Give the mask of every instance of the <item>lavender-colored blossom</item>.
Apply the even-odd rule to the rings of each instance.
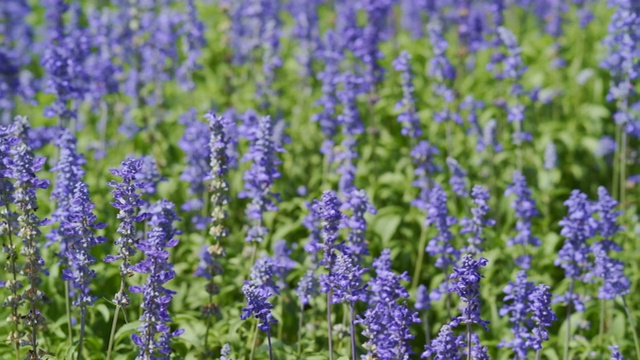
[[[433,225],[437,231],[437,235],[430,240],[425,251],[436,258],[435,266],[446,271],[450,267],[456,264],[460,256],[460,251],[452,245],[453,235],[449,228],[457,222],[456,218],[449,215],[447,207],[447,195],[438,184],[434,185],[429,194],[429,201],[428,205],[426,225],[429,226]]]
[[[452,88],[452,84],[456,77],[456,72],[455,68],[447,57],[446,52],[448,47],[448,43],[445,39],[443,33],[443,25],[438,21],[431,21],[427,27],[434,54],[428,65],[428,74],[434,78],[433,92],[447,104],[453,103],[456,95]],[[449,120],[460,123],[461,119],[458,114],[447,108],[434,113],[434,121],[438,122],[443,122]]]
[[[120,259],[124,260],[120,267],[121,275],[124,279],[130,275],[131,267],[130,261],[132,256],[136,253],[135,246],[139,241],[137,234],[136,223],[140,222],[148,218],[148,214],[144,212],[139,212],[139,208],[145,204],[145,201],[141,199],[141,194],[140,189],[145,186],[137,179],[143,164],[142,159],[136,158],[127,158],[121,164],[120,169],[110,169],[112,174],[121,178],[121,182],[111,181],[106,184],[113,188],[112,193],[114,201],[110,204],[119,210],[117,218],[121,220],[118,229],[119,237],[114,241],[119,247],[117,256],[110,255],[104,258],[104,262],[111,262]],[[122,299],[126,301],[121,304],[128,304],[128,299]]]
[[[502,151],[503,147],[498,140],[497,133],[497,121],[494,119],[490,119],[485,125],[482,131],[482,135],[478,139],[478,143],[477,147],[478,151],[483,151],[491,149],[497,153]]]
[[[134,293],[141,293],[143,297],[142,307],[144,311],[140,318],[141,324],[138,328],[138,333],[134,333],[131,337],[135,345],[139,346],[139,352],[136,359],[169,359],[171,354],[171,339],[182,334],[185,330],[181,329],[170,331],[171,317],[169,311],[169,304],[175,292],[164,287],[167,282],[176,276],[172,265],[169,261],[169,254],[167,249],[175,246],[178,242],[176,236],[181,233],[173,227],[173,223],[179,220],[174,210],[174,205],[166,200],[161,200],[150,207],[150,222],[151,232],[137,244],[137,247],[146,257],[130,269],[135,272],[148,275],[145,282],[142,286],[131,286],[130,291]]]
[[[355,185],[356,166],[355,161],[358,157],[356,136],[364,133],[364,126],[360,117],[357,105],[357,87],[361,82],[360,78],[350,73],[344,73],[341,78],[341,82],[343,85],[343,89],[337,92],[338,98],[343,107],[342,112],[338,117],[338,121],[341,125],[344,136],[339,153],[335,155],[336,160],[339,164],[337,171],[341,177],[339,183],[340,193],[344,195],[350,191]]]
[[[270,312],[273,306],[268,300],[272,295],[268,290],[262,287],[254,285],[250,283],[245,283],[242,288],[242,291],[247,301],[246,307],[242,309],[241,319],[244,320],[252,316],[259,320],[258,327],[262,332],[270,332],[272,324],[277,323],[277,321]]]
[[[222,347],[220,351],[220,360],[232,360],[234,359],[230,358],[231,354],[231,348],[229,343],[225,343]]]
[[[403,96],[403,99],[396,104],[396,109],[402,111],[398,117],[398,121],[403,125],[402,135],[417,138],[422,134],[420,120],[417,115],[418,111],[415,104],[415,99],[413,81],[413,76],[410,63],[411,56],[404,50],[394,61],[393,64],[395,70],[401,72]]]
[[[424,285],[420,284],[422,285],[419,285],[416,291],[416,299],[415,306],[416,310],[421,311],[426,311],[430,309],[431,307],[431,302],[429,296],[428,288]]]
[[[537,351],[542,349],[542,342],[549,339],[547,330],[557,318],[554,312],[551,308],[551,296],[548,285],[540,284],[534,290],[530,298],[530,311],[533,313],[531,318],[534,322],[533,335],[530,340],[530,347]]]
[[[466,347],[463,336],[459,336],[454,333],[452,329],[452,325],[446,324],[441,327],[438,337],[432,340],[431,344],[425,346],[425,350],[420,357],[424,359],[432,357],[437,360],[462,360],[462,355],[460,348]]]
[[[500,316],[508,316],[514,338],[510,340],[504,340],[497,346],[511,349],[515,354],[518,359],[526,359],[529,349],[530,339],[532,335],[529,330],[532,326],[532,322],[528,315],[530,308],[530,299],[534,290],[534,286],[533,282],[528,281],[526,272],[522,270],[517,273],[516,282],[511,282],[503,289],[506,295],[503,299],[505,303],[499,311]]]
[[[488,321],[480,319],[480,281],[484,276],[479,272],[482,267],[486,266],[488,260],[481,257],[476,261],[470,253],[463,257],[460,265],[453,268],[453,272],[449,277],[451,281],[449,291],[458,294],[465,305],[462,311],[462,316],[456,318],[460,323],[469,324],[474,323],[480,325],[487,330]]]
[[[490,209],[489,205],[487,203],[490,198],[489,191],[480,185],[477,185],[472,188],[471,194],[475,207],[471,209],[472,214],[472,218],[463,218],[460,223],[462,227],[460,234],[471,234],[467,240],[469,244],[463,251],[473,254],[478,254],[483,251],[481,247],[484,242],[483,231],[485,227],[491,227],[495,225],[495,220],[486,217]]]
[[[556,149],[554,142],[549,142],[546,147],[545,149],[544,158],[544,166],[545,170],[550,170],[554,169],[557,165],[557,161],[558,159]]]
[[[413,181],[412,185],[420,189],[420,193],[417,199],[412,201],[412,205],[425,212],[428,210],[428,197],[432,184],[432,178],[435,173],[441,171],[440,167],[435,164],[434,161],[435,156],[439,155],[439,150],[428,142],[423,140],[418,143],[412,150],[410,154],[415,166],[414,174],[417,178]]]
[[[192,91],[195,85],[191,79],[191,74],[202,67],[199,63],[199,59],[201,55],[201,49],[206,45],[206,41],[204,37],[204,24],[200,21],[194,0],[187,0],[185,4],[186,12],[186,17],[182,25],[180,32],[183,36],[182,48],[185,58],[177,69],[176,72],[180,86],[186,91]]]
[[[451,157],[447,157],[446,162],[447,165],[451,174],[449,182],[452,187],[453,192],[460,197],[468,197],[467,173],[459,164],[455,159]]]
[[[322,95],[316,104],[321,107],[321,111],[313,115],[311,120],[319,123],[321,130],[325,137],[321,147],[321,152],[328,157],[328,162],[332,164],[335,141],[334,139],[337,134],[339,123],[335,111],[338,104],[337,92],[337,88],[340,78],[340,63],[343,56],[338,50],[338,40],[335,33],[329,29],[325,34],[324,46],[323,50],[318,53],[324,64],[324,70],[318,74],[318,78],[322,83]]]
[[[227,133],[227,129],[224,119],[209,111],[205,116],[209,123],[209,148],[211,152],[209,156],[211,173],[208,179],[210,183],[209,187],[211,208],[212,208],[209,220],[210,224],[209,234],[213,236],[218,243],[221,238],[228,235],[228,229],[223,222],[228,216],[226,207],[229,202],[229,186],[227,180],[229,169],[229,160],[228,151],[230,144],[230,139]]]
[[[598,225],[596,221],[592,216],[594,211],[594,207],[587,198],[586,194],[582,193],[578,190],[573,190],[569,199],[564,203],[568,208],[568,215],[562,219],[559,223],[562,228],[560,234],[565,237],[565,241],[562,247],[558,253],[558,257],[554,263],[564,269],[566,278],[570,279],[572,283],[577,280],[584,281],[584,278],[593,266],[590,256],[591,250],[586,241],[594,236]],[[584,311],[584,305],[579,297],[574,293],[572,285],[565,294],[559,296],[554,301],[571,305],[572,303],[577,311]]]
[[[611,352],[611,355],[610,360],[625,360],[625,359],[622,355],[619,350],[619,348],[617,345],[613,345],[608,347]]]
[[[595,152],[595,155],[605,157],[612,155],[615,151],[617,147],[617,145],[615,141],[612,137],[606,135],[599,139],[599,145]]]
[[[300,300],[300,301],[303,306],[310,304],[311,300],[317,296],[321,292],[319,291],[320,287],[318,281],[315,274],[313,270],[307,270],[300,280],[299,279],[298,285],[294,291]]]
[[[515,198],[511,205],[515,212],[515,214],[518,219],[516,223],[516,229],[518,233],[515,237],[511,238],[507,241],[507,246],[514,246],[518,245],[522,247],[526,245],[537,246],[541,245],[540,239],[532,234],[531,225],[532,218],[539,216],[535,200],[531,198],[532,194],[527,185],[526,179],[520,171],[514,171],[513,176],[513,184],[507,187],[504,196],[515,195]],[[516,264],[525,270],[529,268],[530,264],[530,256],[524,255],[516,259]]]
[[[278,194],[273,192],[271,188],[274,183],[281,175],[277,167],[281,162],[277,156],[277,152],[283,151],[272,139],[272,124],[269,116],[259,117],[258,126],[256,130],[255,137],[251,143],[248,151],[243,158],[243,161],[252,161],[251,167],[244,174],[245,186],[244,190],[239,193],[239,198],[247,198],[251,200],[247,207],[246,212],[247,217],[251,223],[251,227],[249,230],[245,239],[250,242],[261,242],[269,230],[262,223],[262,219],[264,211],[273,211],[278,209],[276,204],[279,200]]]
[[[373,355],[382,360],[407,359],[413,352],[408,341],[414,338],[409,329],[414,324],[421,323],[417,312],[410,310],[404,300],[400,304],[398,301],[409,297],[407,290],[402,286],[401,281],[410,281],[409,277],[406,272],[398,275],[391,270],[391,253],[389,249],[385,249],[373,263],[377,275],[369,283],[371,294],[368,301],[369,306],[363,317],[356,321],[366,326],[363,335],[369,339],[364,345],[369,355]]]
[[[337,253],[333,266],[329,275],[320,275],[320,282],[322,293],[329,293],[331,290],[331,304],[341,303],[352,304],[359,301],[367,301],[367,295],[366,286],[362,277],[367,270],[359,264],[359,259],[353,254],[347,251]]]
[[[167,181],[159,172],[157,163],[154,157],[150,155],[146,155],[141,157],[142,165],[140,171],[137,175],[138,180],[143,187],[142,192],[148,195],[154,195],[157,191],[157,187],[160,182]]]
[[[115,53],[114,48],[114,44],[117,40],[118,31],[115,18],[117,13],[108,9],[104,8],[100,10],[95,9],[87,14],[87,18],[89,35],[91,42],[92,52],[88,54],[85,64],[85,69],[92,69],[88,72],[89,80],[87,91],[87,96],[95,109],[99,105],[105,106],[105,96],[120,92],[120,84],[119,80],[122,76],[123,67],[114,62]],[[104,118],[103,122],[107,121],[106,114],[102,114]]]
[[[344,217],[340,210],[341,203],[334,191],[325,191],[322,195],[320,203],[318,205],[318,210],[320,217],[322,220],[322,242],[319,247],[323,250],[323,257],[320,263],[330,270],[335,262],[336,257],[335,250],[342,247],[337,242],[339,234],[339,229]]]
[[[384,77],[384,69],[379,62],[383,55],[379,48],[379,44],[384,40],[385,34],[386,23],[395,0],[364,0],[357,3],[364,11],[367,17],[367,22],[360,34],[360,36],[352,48],[354,55],[361,60],[364,65],[363,86],[363,90],[369,92],[375,91],[376,86],[381,82]]]
[[[417,39],[423,36],[424,32],[424,18],[427,14],[426,10],[426,1],[422,0],[401,0],[400,3],[402,15],[402,19],[401,23],[403,27],[409,31],[413,38]]]
[[[351,216],[345,219],[344,226],[350,229],[346,245],[347,250],[359,259],[369,254],[368,244],[365,241],[365,235],[367,228],[367,223],[365,217],[365,213],[376,214],[376,210],[370,202],[365,190],[353,188],[346,194],[346,198],[340,210],[351,210]]]
[[[318,8],[321,4],[321,0],[313,0],[309,1],[294,1],[289,4],[290,11],[295,22],[293,33],[299,44],[297,48],[296,58],[301,66],[300,70],[303,77],[308,77],[314,75],[313,66],[315,54],[321,49],[322,45],[320,39],[320,30],[319,23]]]

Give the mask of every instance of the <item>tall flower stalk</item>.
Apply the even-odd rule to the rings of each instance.
[[[36,173],[41,170],[46,158],[36,158],[29,144],[29,133],[30,127],[26,117],[17,117],[14,122],[16,134],[20,141],[12,148],[11,153],[13,159],[12,170],[15,180],[15,187],[14,198],[18,215],[17,221],[19,229],[18,236],[22,241],[21,254],[25,256],[25,262],[21,272],[27,279],[28,288],[21,294],[21,299],[26,301],[29,310],[24,317],[24,323],[29,332],[26,340],[22,340],[24,344],[31,347],[26,354],[29,359],[41,359],[42,349],[39,349],[37,333],[40,326],[44,325],[45,319],[40,310],[41,303],[48,301],[43,291],[39,289],[42,281],[41,274],[49,274],[44,265],[44,260],[40,254],[40,246],[39,241],[42,235],[39,228],[41,221],[36,214],[38,207],[37,203],[36,190],[49,187],[49,181],[37,178]]]

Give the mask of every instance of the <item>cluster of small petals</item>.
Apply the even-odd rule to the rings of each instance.
[[[451,283],[449,289],[450,292],[454,292],[459,295],[462,301],[466,304],[462,310],[462,316],[456,318],[462,323],[469,324],[473,323],[478,324],[488,330],[487,326],[488,322],[480,318],[480,281],[484,276],[479,272],[482,267],[486,266],[488,260],[481,257],[476,261],[470,253],[463,257],[459,266],[454,267],[453,272],[450,276]]]
[[[396,108],[401,110],[398,120],[403,126],[402,135],[417,138],[422,134],[422,128],[417,113],[418,111],[415,104],[415,99],[413,81],[413,76],[410,63],[411,56],[406,51],[402,51],[400,55],[394,60],[393,64],[394,70],[401,72],[403,96],[402,100],[396,104]]]
[[[426,311],[430,309],[431,307],[431,301],[429,295],[428,288],[424,285],[420,284],[422,285],[419,285],[416,291],[416,299],[415,306],[416,310],[421,311]]]
[[[184,37],[183,42],[183,51],[185,58],[176,71],[179,83],[183,89],[188,91],[193,90],[195,86],[190,77],[192,72],[199,70],[202,66],[198,63],[201,53],[201,49],[205,46],[206,42],[204,35],[204,25],[199,19],[194,0],[187,0],[185,5],[186,11],[186,18],[183,22],[181,32]]]
[[[557,318],[554,312],[551,308],[551,294],[547,285],[541,284],[536,286],[529,299],[529,310],[533,313],[531,318],[534,322],[533,335],[530,340],[530,347],[536,351],[542,348],[542,342],[549,339],[547,330]]]
[[[157,191],[157,187],[160,182],[167,181],[159,172],[157,163],[154,157],[150,155],[145,155],[140,158],[142,162],[142,165],[140,171],[137,175],[137,179],[142,186],[142,192],[148,195],[154,195]]]
[[[320,276],[320,283],[322,292],[327,293],[331,290],[331,304],[344,303],[348,304],[367,300],[367,291],[362,276],[368,270],[359,265],[359,260],[355,255],[348,252],[338,252],[330,274]]]
[[[434,79],[433,92],[447,104],[452,104],[456,96],[454,91],[451,87],[451,83],[456,79],[456,72],[455,68],[447,57],[446,52],[448,47],[448,43],[445,39],[443,33],[443,26],[439,20],[436,19],[427,25],[428,34],[433,48],[434,55],[429,61],[428,68],[428,72]],[[434,113],[434,121],[439,122],[443,122],[449,120],[457,123],[461,123],[460,115],[447,108]]]
[[[327,269],[331,270],[336,258],[335,251],[341,247],[338,243],[339,230],[344,218],[344,216],[340,210],[341,203],[334,191],[325,191],[322,195],[321,200],[318,205],[318,209],[320,217],[322,220],[322,228],[321,232],[322,238],[322,243],[320,247],[323,251],[323,257],[321,261],[321,265],[324,265]]]
[[[625,359],[622,355],[619,350],[619,348],[617,345],[613,345],[608,347],[611,352],[611,355],[610,360],[625,360]]]
[[[321,151],[325,156],[329,156],[329,161],[331,164],[335,143],[334,137],[337,135],[339,123],[335,112],[338,105],[337,90],[340,74],[340,63],[342,59],[342,55],[338,50],[338,40],[335,33],[329,29],[325,34],[324,48],[319,54],[324,64],[324,70],[318,74],[318,78],[322,83],[321,89],[322,95],[315,105],[321,106],[321,111],[312,116],[311,120],[319,123],[321,130],[325,137],[321,147]]]
[[[487,202],[490,198],[489,191],[480,185],[477,185],[472,188],[471,194],[475,207],[471,209],[472,214],[472,218],[463,218],[460,223],[462,227],[460,234],[470,234],[470,237],[467,239],[469,244],[464,250],[465,252],[473,254],[479,254],[482,250],[481,246],[484,241],[483,232],[484,228],[495,226],[495,220],[488,218],[487,217],[490,208]]]
[[[299,44],[296,58],[301,65],[301,75],[304,77],[310,76],[314,74],[313,67],[313,62],[314,56],[321,49],[320,32],[318,10],[321,1],[316,0],[301,2],[293,2],[289,5],[292,16],[295,20],[295,24],[293,28],[293,34],[297,39]]]
[[[485,125],[483,129],[481,135],[478,139],[478,143],[477,147],[478,151],[485,151],[491,149],[496,153],[501,152],[503,148],[498,139],[497,134],[497,121],[494,119],[490,119]]]
[[[412,185],[420,189],[420,193],[417,199],[412,201],[412,205],[426,212],[428,208],[428,196],[431,188],[432,178],[433,175],[441,170],[434,162],[434,158],[439,154],[439,150],[428,142],[423,140],[418,143],[412,150],[410,154],[415,166],[414,174],[417,178],[413,181]]]
[[[420,323],[418,313],[408,308],[406,301],[397,302],[410,296],[407,290],[402,286],[401,281],[410,281],[406,272],[399,275],[395,274],[391,269],[390,249],[385,249],[373,263],[377,275],[368,283],[370,294],[368,301],[369,306],[363,317],[356,321],[366,326],[363,335],[369,339],[364,346],[370,355],[374,355],[381,360],[408,359],[413,352],[408,341],[414,338],[409,329],[412,325]]]
[[[128,277],[130,270],[130,259],[135,253],[135,246],[138,242],[136,223],[144,220],[148,217],[148,213],[139,212],[139,208],[145,205],[145,201],[141,197],[141,190],[145,185],[138,180],[138,175],[142,168],[143,163],[141,158],[127,158],[121,164],[120,169],[111,169],[112,174],[121,178],[121,182],[111,181],[106,184],[113,188],[112,193],[114,201],[110,204],[119,210],[117,218],[121,221],[117,230],[119,237],[115,240],[115,244],[119,246],[118,256],[109,255],[103,261],[110,262],[120,259],[124,260],[120,268],[122,277]]]
[[[238,194],[239,198],[247,198],[251,200],[246,209],[246,214],[248,218],[252,223],[245,239],[250,242],[261,242],[268,231],[262,224],[263,212],[277,210],[276,202],[280,200],[277,193],[272,192],[271,188],[277,178],[281,176],[277,166],[281,163],[277,156],[277,152],[283,151],[278,144],[274,143],[272,138],[273,132],[273,127],[270,117],[265,116],[259,117],[257,127],[255,130],[255,136],[252,140],[248,151],[243,158],[244,161],[251,161],[251,167],[244,173],[245,187],[243,191]]]
[[[245,283],[242,288],[242,291],[245,296],[247,303],[246,307],[242,309],[241,319],[244,320],[252,316],[259,320],[258,327],[262,332],[269,332],[271,329],[271,325],[277,322],[271,313],[273,306],[268,300],[272,295],[267,289],[250,283]]]
[[[433,357],[434,360],[462,360],[462,353],[459,349],[465,346],[463,336],[459,336],[454,333],[451,325],[445,324],[441,328],[437,337],[432,340],[430,344],[425,346],[425,350],[420,357],[423,359]]]
[[[379,49],[379,45],[384,39],[386,26],[389,16],[394,4],[394,0],[363,0],[363,1],[355,3],[364,10],[367,17],[367,23],[361,30],[359,39],[353,44],[352,49],[354,55],[360,59],[365,66],[363,82],[365,91],[373,91],[379,82],[381,82],[384,76],[384,70],[379,61],[383,56],[382,52]]]
[[[525,245],[540,246],[541,242],[537,237],[532,234],[532,218],[539,216],[535,201],[531,196],[532,194],[527,185],[526,179],[520,171],[514,171],[513,176],[513,183],[505,190],[505,196],[515,195],[515,198],[511,205],[515,212],[515,214],[518,219],[516,223],[516,229],[518,233],[507,241],[507,246]],[[517,265],[524,269],[528,269],[530,265],[530,259],[528,255],[524,255],[516,260]]]
[[[365,241],[365,235],[367,228],[367,223],[365,217],[365,213],[375,214],[376,210],[370,202],[365,190],[353,188],[346,194],[346,198],[340,210],[351,210],[351,216],[344,219],[344,226],[350,229],[346,245],[348,251],[359,258],[369,254],[368,244]]]
[[[547,145],[545,149],[544,158],[544,169],[547,170],[551,170],[555,168],[556,168],[558,160],[557,155],[556,147],[554,142],[552,141],[547,144]]]
[[[229,157],[228,150],[230,146],[230,142],[227,133],[224,119],[212,113],[205,114],[205,118],[209,121],[209,131],[210,135],[209,144],[209,148],[211,152],[209,156],[211,173],[209,177],[210,183],[209,187],[211,208],[212,208],[209,233],[217,241],[228,235],[228,229],[223,222],[228,216],[226,207],[229,201],[229,186],[227,180],[229,169]]]
[[[453,235],[449,228],[457,222],[456,218],[449,215],[447,207],[447,195],[440,186],[436,184],[430,191],[427,208],[427,219],[424,223],[428,226],[433,225],[437,230],[437,235],[430,240],[425,251],[436,258],[435,266],[440,269],[447,269],[451,266],[455,265],[460,257],[460,251],[452,245]]]
[[[312,262],[315,268],[318,264],[318,254],[320,250],[322,238],[321,222],[320,203],[316,200],[306,203],[306,205],[308,212],[303,221],[303,225],[309,232],[309,239],[307,243],[304,247],[304,249],[308,254],[312,256]]]
[[[451,176],[449,182],[452,187],[453,192],[457,195],[461,197],[468,197],[467,173],[453,157],[447,157],[446,162],[450,172],[451,172]]]
[[[166,200],[161,200],[149,208],[151,232],[137,244],[137,248],[144,253],[145,258],[135,265],[131,267],[132,271],[143,274],[148,274],[145,283],[141,286],[131,286],[130,291],[134,293],[141,293],[143,297],[142,307],[144,311],[140,318],[141,324],[138,328],[138,333],[132,334],[132,340],[139,349],[137,359],[169,359],[171,354],[171,339],[182,334],[185,330],[179,329],[174,331],[170,330],[171,317],[169,313],[169,304],[175,292],[164,287],[165,283],[175,277],[173,266],[169,261],[169,254],[167,249],[175,246],[178,242],[177,236],[180,232],[173,227],[173,223],[179,219],[176,214],[172,203]]]
[[[500,316],[509,316],[509,320],[511,324],[511,328],[514,338],[510,340],[501,342],[498,346],[509,348],[515,353],[518,359],[526,359],[529,348],[529,344],[531,336],[530,328],[532,327],[532,322],[528,315],[530,311],[530,299],[534,290],[534,286],[533,282],[528,281],[526,272],[522,270],[517,273],[516,282],[511,282],[503,289],[506,294],[504,298],[505,303],[499,311]]]
[[[182,210],[195,213],[199,213],[204,205],[204,198],[206,190],[205,182],[211,172],[210,163],[210,154],[211,150],[209,144],[210,139],[207,125],[197,119],[196,110],[192,109],[180,117],[179,122],[185,126],[183,135],[178,144],[185,154],[185,166],[179,178],[189,184],[188,192],[190,199],[181,206]],[[205,228],[207,224],[207,220],[198,214],[191,219],[197,229],[201,230]]]
[[[312,299],[319,295],[320,291],[319,292],[320,287],[314,271],[310,269],[305,272],[305,273],[299,281],[298,285],[294,291],[300,300],[302,305],[309,305]]]
[[[361,120],[357,105],[358,85],[361,84],[361,79],[357,76],[350,73],[344,73],[341,78],[341,82],[343,86],[342,90],[338,91],[338,98],[343,107],[342,112],[338,117],[338,121],[341,125],[344,138],[342,142],[340,151],[334,156],[339,165],[337,171],[340,175],[339,186],[340,193],[344,195],[352,189],[355,185],[355,178],[357,169],[355,163],[358,157],[356,136],[364,132],[364,126]]]

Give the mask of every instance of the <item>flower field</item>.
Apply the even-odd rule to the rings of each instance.
[[[9,359],[271,359],[342,360],[469,359],[640,359],[640,206],[640,94],[640,1],[631,0],[7,0],[0,2],[0,260],[0,360]]]

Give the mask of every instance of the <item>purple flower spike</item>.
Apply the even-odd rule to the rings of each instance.
[[[398,120],[403,126],[402,131],[402,135],[410,137],[417,138],[422,134],[422,130],[420,120],[417,115],[418,111],[415,104],[415,99],[413,81],[413,76],[410,63],[411,56],[404,50],[394,61],[393,64],[395,70],[401,72],[402,81],[403,99],[394,106],[401,111]]]
[[[467,254],[463,258],[459,266],[454,267],[453,272],[450,276],[451,282],[449,291],[454,292],[459,295],[462,301],[466,304],[462,312],[462,316],[458,317],[457,321],[467,324],[475,323],[480,325],[487,330],[488,321],[480,319],[480,281],[484,276],[479,273],[480,269],[488,263],[487,259],[481,257],[477,260],[473,259],[473,255]]]
[[[489,191],[480,185],[477,185],[472,188],[471,196],[472,196],[475,207],[471,209],[472,214],[472,218],[465,218],[461,220],[462,230],[461,228],[460,234],[470,234],[467,240],[469,244],[463,251],[473,254],[479,254],[482,250],[481,246],[484,241],[483,230],[487,227],[491,227],[495,225],[495,220],[488,218],[487,217],[490,208],[487,203],[490,198]]]

